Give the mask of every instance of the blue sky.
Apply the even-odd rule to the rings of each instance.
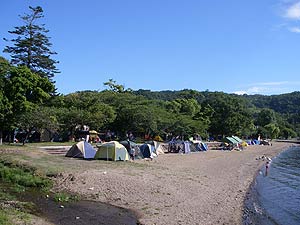
[[[103,83],[111,78],[118,83],[134,90],[147,89],[155,91],[162,90],[173,90],[192,89],[200,91],[221,91],[229,93],[265,94],[266,95],[287,93],[300,90],[300,0],[251,0],[247,1],[237,0],[180,0],[87,0],[83,1],[43,0],[0,0],[1,11],[0,18],[0,55],[9,59],[9,55],[1,52],[7,43],[3,41],[3,37],[10,38],[8,31],[13,30],[14,26],[22,25],[22,20],[18,16],[29,12],[28,6],[35,6],[40,5],[44,10],[44,16],[43,22],[50,31],[48,35],[52,44],[52,49],[59,54],[52,57],[60,62],[57,66],[61,73],[56,75],[54,79],[59,92],[65,94],[85,90],[105,90]]]

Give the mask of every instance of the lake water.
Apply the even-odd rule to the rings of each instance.
[[[295,146],[288,149],[277,156],[272,160],[267,176],[265,172],[265,167],[263,167],[257,176],[250,195],[251,200],[247,207],[249,209],[251,217],[245,224],[277,225],[300,225],[300,146]]]

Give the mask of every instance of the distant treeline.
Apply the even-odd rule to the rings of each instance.
[[[35,131],[41,132],[45,130],[58,140],[71,140],[79,127],[88,126],[91,130],[95,130],[101,133],[113,132],[116,138],[124,139],[129,132],[138,138],[159,136],[166,140],[176,136],[185,139],[198,135],[205,139],[215,139],[225,136],[235,135],[246,138],[255,138],[259,135],[263,138],[288,138],[299,137],[300,116],[299,112],[300,92],[287,94],[267,96],[259,95],[240,95],[206,91],[202,92],[192,90],[168,91],[130,90],[112,80],[104,83],[108,88],[103,91],[80,91],[65,95],[53,94],[54,86],[49,80],[35,74],[26,67],[12,65],[6,60],[0,57],[1,68],[0,73],[1,84],[0,93],[0,135],[3,130],[5,137],[12,141],[12,135],[17,128],[23,132],[25,136]]]

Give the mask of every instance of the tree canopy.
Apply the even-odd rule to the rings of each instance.
[[[46,34],[50,31],[46,29],[44,24],[39,24],[37,23],[39,19],[43,18],[43,11],[42,7],[38,6],[36,7],[29,7],[30,13],[20,17],[25,24],[24,25],[15,27],[15,30],[8,32],[15,37],[10,40],[6,39],[4,40],[11,42],[12,46],[6,46],[4,50],[5,53],[9,53],[11,57],[11,63],[14,65],[21,65],[25,66],[35,73],[40,75],[41,77],[50,79],[53,83],[52,79],[55,74],[59,72],[56,67],[57,61],[51,58],[51,55],[58,54],[50,49],[52,45],[49,40],[50,39]]]

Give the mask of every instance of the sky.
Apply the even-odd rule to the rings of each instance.
[[[12,38],[8,32],[24,24],[19,16],[29,12],[29,6],[41,6],[44,11],[44,18],[38,22],[43,23],[49,31],[48,35],[52,44],[51,50],[58,52],[52,58],[59,61],[57,67],[61,72],[54,77],[56,87],[59,93],[64,94],[87,90],[100,91],[107,88],[104,83],[111,79],[127,88],[135,90],[144,89],[153,91],[190,89],[200,91],[221,91],[227,93],[269,95],[287,93],[300,90],[300,0],[178,0],[87,0],[83,1],[51,0],[0,0],[0,55],[8,59],[10,55],[2,52],[5,46],[11,44],[2,40]]]

